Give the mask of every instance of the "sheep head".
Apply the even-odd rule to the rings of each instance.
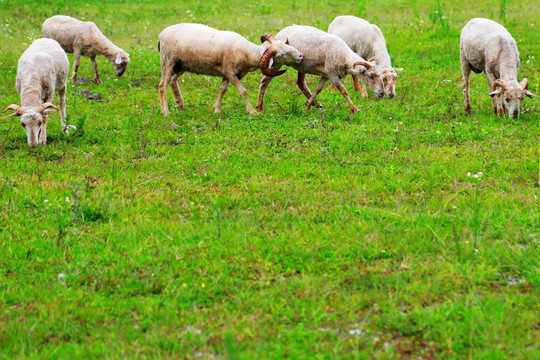
[[[263,45],[267,41],[270,43],[261,57],[259,64],[261,71],[264,75],[271,77],[282,75],[286,70],[277,71],[270,68],[274,63],[278,68],[282,65],[294,65],[300,63],[303,59],[303,55],[293,47],[288,44],[288,39],[284,42],[276,39],[272,34],[264,34],[261,38]]]
[[[56,110],[60,110],[56,106],[49,102],[48,102],[36,108],[30,108],[24,109],[15,104],[12,104],[7,107],[4,112],[10,110],[14,110],[16,111],[7,117],[18,116],[20,117],[20,122],[27,136],[29,147],[35,147],[39,142],[39,135],[43,126],[45,126],[43,116],[51,113]]]
[[[397,72],[404,70],[401,68],[386,68],[381,71],[381,76],[384,88],[384,90],[387,96],[391,99],[395,97],[395,84],[397,77]]]
[[[376,95],[378,99],[384,96],[384,86],[380,70],[379,69],[375,62],[371,62],[363,60],[359,60],[354,63],[352,68],[349,72],[353,75],[359,76],[367,87],[369,87]]]
[[[491,91],[489,95],[491,98],[496,97],[498,100],[500,105],[508,110],[508,116],[511,118],[517,118],[520,114],[520,105],[525,96],[532,97],[533,95],[528,89],[528,81],[525,77],[520,83],[514,82],[508,82],[499,78],[493,83]]]
[[[114,68],[116,77],[117,76],[122,76],[126,69],[128,64],[129,64],[130,60],[129,56],[125,51],[121,50],[115,57],[113,63]]]

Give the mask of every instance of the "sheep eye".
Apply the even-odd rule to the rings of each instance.
[[[21,123],[22,127],[25,128],[26,126],[26,124],[25,123]]]

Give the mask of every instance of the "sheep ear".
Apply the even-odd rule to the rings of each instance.
[[[397,72],[403,71],[403,68],[393,68],[394,71]]]
[[[288,38],[287,38],[285,42],[286,45],[290,45]]]
[[[503,92],[503,89],[500,87],[499,86],[496,90],[490,93],[489,92],[489,96],[494,96],[499,94]]]
[[[120,54],[118,54],[115,60],[115,64],[119,64],[118,65],[122,63],[122,59]]]
[[[363,73],[368,69],[364,66],[360,65],[355,65],[352,70],[357,72],[359,73]]]

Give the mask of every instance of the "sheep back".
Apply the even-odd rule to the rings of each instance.
[[[200,24],[183,23],[171,26],[163,30],[159,35],[158,44],[162,62],[172,62],[180,66],[181,70],[199,74],[215,76],[223,76],[222,66],[234,68],[251,62],[246,59],[254,51],[246,51],[258,47],[236,32],[219,30]]]
[[[56,40],[67,53],[73,53],[75,49],[79,49],[82,56],[93,57],[100,54],[96,46],[98,44],[102,44],[105,46],[115,46],[103,34],[94,22],[84,22],[68,16],[62,15],[57,15],[48,19],[43,23],[42,28],[43,37]]]
[[[16,87],[18,92],[22,94],[26,89],[41,90],[41,102],[47,92],[56,91],[60,89],[65,88],[69,71],[69,62],[65,52],[56,40],[43,38],[34,41],[29,47],[21,56],[18,62],[16,81]],[[20,101],[24,101],[23,96]],[[22,107],[27,104],[21,104]]]
[[[519,53],[516,42],[508,31],[501,25],[489,19],[476,18],[469,21],[462,30],[460,41],[460,49],[462,54],[469,63],[475,72],[492,71],[497,79],[501,76],[500,67],[503,66],[510,69],[516,69],[520,66]],[[511,75],[517,79],[517,72]]]

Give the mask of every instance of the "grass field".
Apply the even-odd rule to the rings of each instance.
[[[42,22],[55,13],[94,21],[114,43],[130,53],[131,63],[123,77],[115,78],[112,66],[103,58],[97,59],[103,84],[68,85],[68,122],[79,127],[69,138],[61,134],[58,114],[49,117],[48,145],[31,149],[16,117],[0,121],[0,358],[44,358],[333,359],[538,359],[539,312],[540,166],[540,7],[536,0],[510,1],[272,1],[259,2],[227,1],[36,1],[0,0],[0,88],[2,108],[21,101],[15,89],[16,61],[32,40],[40,37]],[[354,94],[350,77],[344,83],[361,112],[352,115],[341,94],[324,89],[318,99],[326,108],[303,111],[305,99],[295,85],[296,70],[291,69],[269,86],[263,114],[249,116],[236,89],[231,86],[224,98],[221,115],[211,112],[221,79],[189,74],[180,77],[187,111],[176,110],[169,90],[170,117],[161,117],[156,86],[160,78],[157,36],[164,27],[181,22],[197,22],[239,32],[258,44],[260,36],[294,23],[316,26],[324,30],[336,15],[353,14],[378,24],[385,35],[394,66],[406,69],[398,75],[396,99],[379,101]],[[519,119],[498,118],[493,114],[485,75],[471,75],[472,116],[464,115],[460,83],[459,32],[472,17],[487,17],[504,24],[517,40],[522,62],[518,77],[528,77],[533,99],[526,99]],[[242,81],[254,106],[262,73],[254,72]],[[90,59],[82,58],[79,76],[93,78]],[[91,101],[76,93],[84,88],[101,94],[103,101]],[[312,90],[318,79],[307,77]]]

